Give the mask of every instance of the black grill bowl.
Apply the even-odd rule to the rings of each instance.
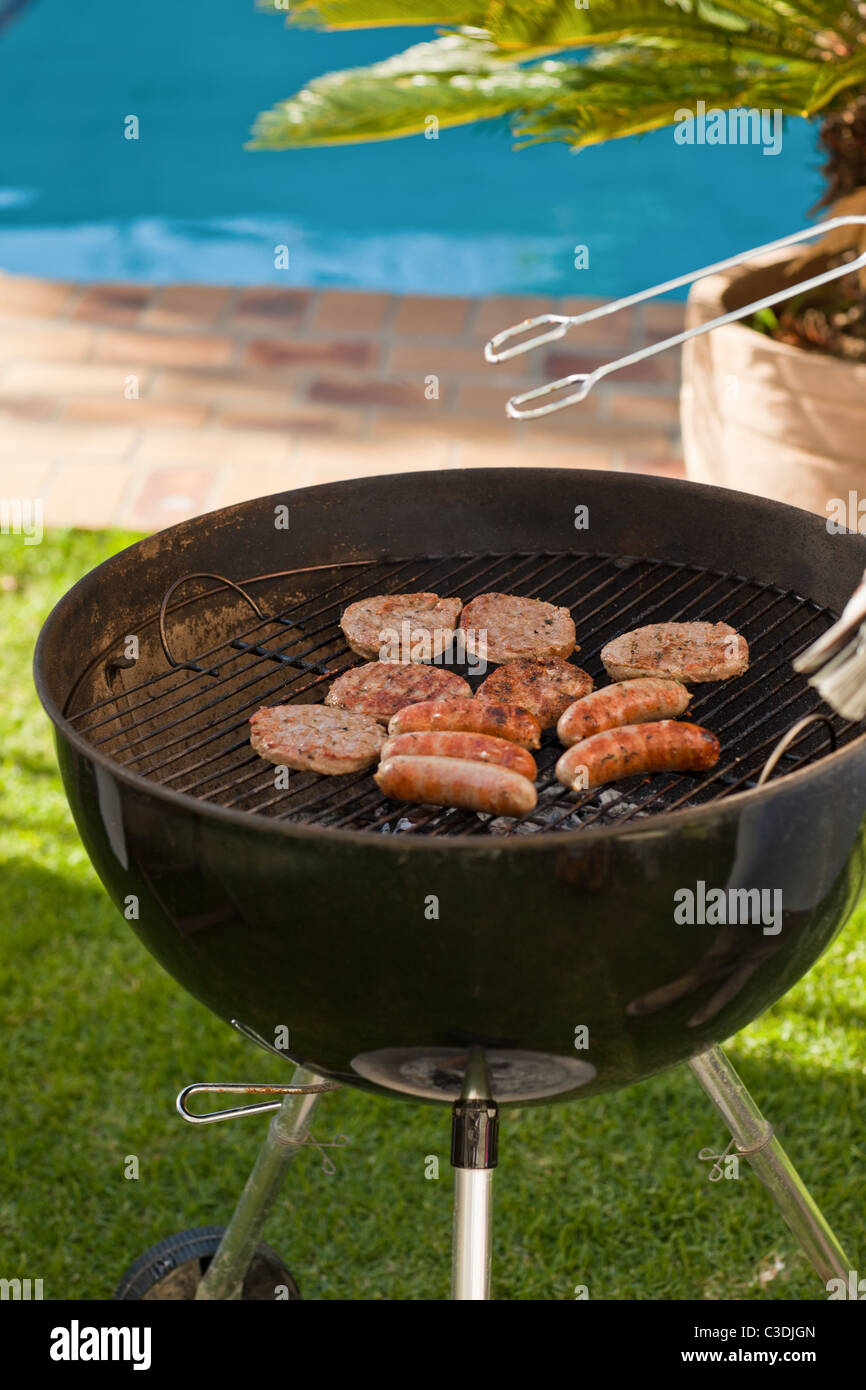
[[[118,908],[137,900],[139,917],[130,923],[164,968],[214,1012],[273,1044],[277,1028],[289,1029],[289,1055],[315,1072],[361,1087],[434,1100],[452,1099],[460,1060],[472,1043],[489,1048],[504,1103],[582,1095],[623,1086],[703,1051],[754,1019],[803,975],[840,929],[862,892],[866,806],[866,736],[834,719],[839,747],[831,753],[823,725],[816,725],[764,787],[754,785],[767,754],[790,722],[820,705],[804,683],[791,685],[790,659],[840,612],[866,566],[866,540],[856,535],[830,535],[820,517],[751,496],[662,479],[581,471],[520,468],[393,475],[289,492],[196,518],[135,545],[86,576],[58,603],[40,635],[34,664],[38,693],[55,727],[59,764],[76,824],[98,874]],[[198,784],[147,753],[157,735],[155,692],[198,681],[188,737],[196,744],[219,719],[220,677],[169,668],[155,620],[166,590],[185,574],[216,574],[244,585],[267,612],[293,612],[345,572],[373,593],[384,561],[455,564],[457,557],[547,555],[545,595],[557,592],[556,575],[619,561],[634,602],[620,617],[608,577],[605,633],[681,614],[664,599],[682,586],[652,589],[655,561],[721,577],[688,590],[688,617],[724,619],[752,594],[752,693],[726,714],[735,683],[699,694],[732,759],[716,782],[661,777],[624,789],[631,811],[619,819],[600,811],[574,830],[564,818],[537,833],[495,834],[465,812],[400,822],[401,813],[340,815],[341,805],[374,787],[371,778],[332,779],[328,814],[300,818],[234,794],[223,771],[203,792],[177,789]],[[165,630],[174,659],[225,669],[233,638],[256,621],[243,599],[216,580],[195,580],[169,607]],[[784,920],[777,936],[760,926],[680,925],[674,919],[675,893],[698,885],[781,890]],[[275,686],[323,697],[322,674],[246,653],[266,703],[278,703]],[[584,662],[596,675],[599,628],[588,605],[573,607]],[[120,659],[127,635],[138,635],[141,655],[133,669]],[[216,742],[215,767],[250,755]],[[773,603],[776,622],[762,655],[761,616]],[[181,721],[170,745],[190,768]],[[575,529],[575,507],[588,507],[589,529]],[[539,761],[549,771],[556,752],[551,746]]]

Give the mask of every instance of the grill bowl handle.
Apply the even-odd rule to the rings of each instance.
[[[280,1109],[283,1100],[278,1099],[197,1114],[188,1109],[186,1103],[187,1097],[201,1093],[234,1094],[259,1094],[279,1096],[316,1094],[341,1089],[340,1083],[323,1081],[315,1084],[298,1086],[274,1084],[257,1085],[245,1083],[193,1083],[185,1087],[179,1094],[176,1101],[176,1108],[183,1119],[192,1124],[207,1124],[235,1118],[247,1114],[263,1113]]]

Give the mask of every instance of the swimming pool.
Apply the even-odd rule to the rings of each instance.
[[[419,29],[330,34],[284,28],[280,18],[254,10],[254,0],[153,0],[145,7],[93,0],[84,5],[32,0],[0,34],[0,269],[59,278],[320,285],[435,293],[626,293],[801,227],[820,190],[814,128],[796,119],[786,124],[781,153],[767,158],[758,146],[678,146],[672,129],[574,154],[561,145],[514,151],[504,122],[367,146],[274,153],[250,153],[242,148],[255,115],[323,71],[376,61],[426,36]],[[124,117],[139,118],[139,140],[124,139]],[[289,247],[289,269],[275,268],[275,246]],[[574,269],[576,245],[588,247],[589,267]]]

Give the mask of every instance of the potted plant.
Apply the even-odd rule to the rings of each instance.
[[[557,139],[578,147],[679,123],[686,139],[688,119],[716,120],[716,141],[705,127],[707,143],[719,142],[718,122],[780,113],[821,119],[828,189],[819,206],[839,205],[838,211],[866,211],[866,0],[645,0],[637,7],[604,0],[496,0],[443,0],[422,6],[410,0],[292,0],[291,19],[338,28],[440,23],[448,31],[376,65],[326,75],[258,117],[251,147],[276,149],[390,138],[429,131],[431,118],[442,128],[507,115],[523,143]],[[788,500],[821,512],[859,486],[866,475],[866,284],[851,276],[833,282],[814,296],[700,337],[685,345],[682,406],[683,433],[688,476]],[[692,292],[686,314],[693,325],[804,278],[819,267],[854,255],[862,228],[852,228],[852,236],[701,282]],[[259,0],[263,7],[285,12],[286,0]]]
[[[753,492],[826,514],[830,523],[844,529],[866,529],[866,496],[859,505],[866,480],[866,276],[861,268],[858,276],[843,277],[743,320],[692,339],[684,345],[681,419],[687,474],[695,480]],[[756,264],[708,277],[692,289],[687,308],[687,326],[694,326],[780,290],[866,251],[866,225],[839,228],[804,252],[772,254]],[[866,215],[866,190],[862,189],[836,203],[832,213]]]

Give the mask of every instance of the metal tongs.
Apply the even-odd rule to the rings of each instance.
[[[866,715],[866,571],[863,578],[847,604],[839,620],[793,662],[794,669],[802,673],[812,673],[809,683],[830,706],[846,719],[858,721]]]
[[[839,216],[634,294],[605,304],[579,315],[544,314],[525,320],[498,333],[485,346],[485,359],[491,363],[499,363],[561,338],[572,328],[606,316],[692,283],[712,274],[732,268],[764,253],[787,247],[847,225],[866,225],[866,215]],[[865,252],[853,260],[726,313],[698,326],[604,364],[590,373],[576,373],[511,397],[506,404],[506,413],[514,419],[531,419],[545,415],[582,401],[598,381],[613,372],[683,343],[692,338],[789,299],[794,295],[820,286],[866,266]],[[552,395],[575,385],[579,388],[553,402],[527,409],[521,408],[528,402]],[[547,330],[507,347],[501,346],[542,325]]]

